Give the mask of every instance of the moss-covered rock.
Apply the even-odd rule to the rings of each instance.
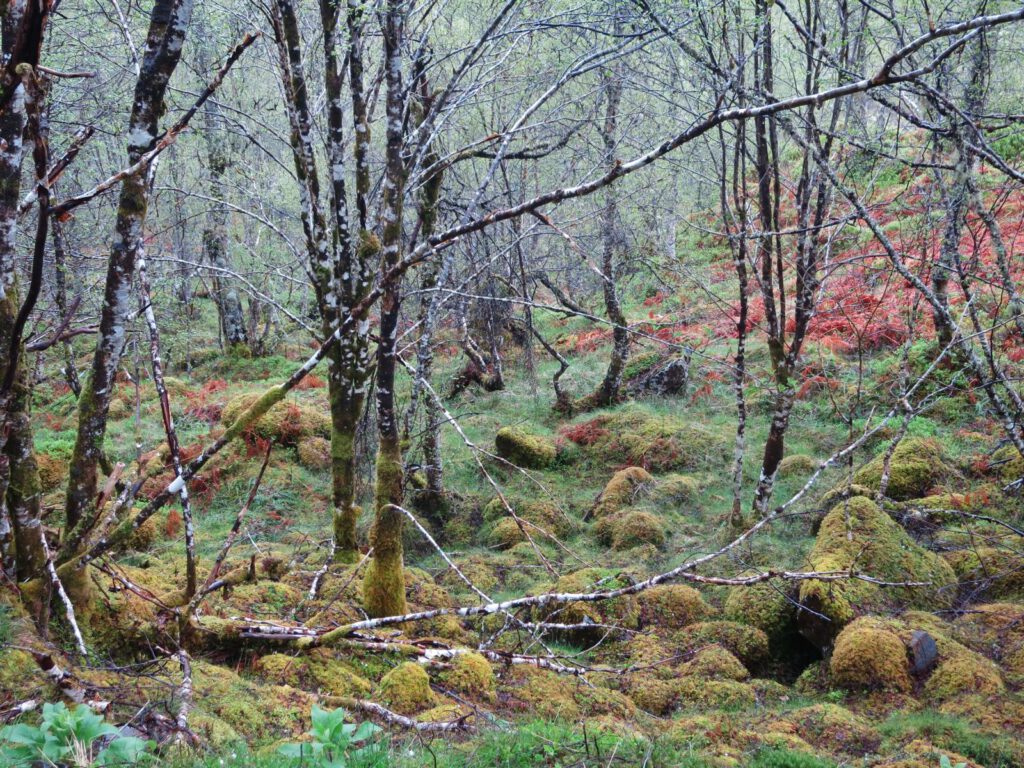
[[[838,504],[822,521],[814,546],[808,558],[811,569],[825,572],[851,569],[888,582],[928,583],[923,587],[884,587],[858,579],[832,581],[810,580],[802,582],[799,593],[799,602],[811,610],[799,611],[798,622],[804,636],[820,647],[828,646],[840,630],[857,616],[892,605],[903,605],[925,608],[946,608],[954,601],[956,579],[952,569],[942,558],[916,544],[902,528],[868,498],[854,497]]]
[[[432,708],[437,705],[437,698],[430,686],[429,676],[421,665],[411,662],[404,662],[381,678],[378,690],[379,698],[393,710],[401,714],[412,715]]]
[[[801,454],[794,454],[783,458],[778,467],[778,475],[782,478],[786,478],[798,476],[806,476],[811,474],[817,469],[819,462],[812,457]]]
[[[748,684],[731,680],[714,680],[695,678],[684,678],[676,682],[677,702],[680,707],[695,708],[703,711],[711,709],[718,710],[733,710],[753,707],[756,703],[756,693],[753,687]]]
[[[496,697],[496,680],[494,672],[489,662],[481,655],[477,653],[458,654],[451,664],[450,668],[440,675],[441,683],[476,701],[493,702]]]
[[[590,516],[598,520],[606,516],[615,514],[634,504],[651,490],[654,486],[654,478],[644,469],[640,467],[627,467],[616,472],[603,489],[590,512]]]
[[[595,533],[600,541],[610,545],[618,552],[649,544],[656,548],[664,547],[666,536],[665,529],[659,518],[652,513],[644,510],[633,509],[606,516],[599,520],[595,528]]]
[[[504,427],[494,436],[497,455],[517,466],[530,469],[546,469],[554,463],[557,455],[557,451],[554,442],[544,437],[530,433],[517,427]]]
[[[767,660],[769,653],[768,637],[761,630],[731,621],[706,621],[688,625],[674,635],[675,640],[682,648],[697,649],[703,646],[717,644],[724,648],[741,660],[748,669],[757,669]]]
[[[535,611],[535,616],[539,620],[563,624],[580,624],[589,623],[621,626],[625,628],[635,628],[637,624],[637,600],[631,596],[621,596],[613,599],[589,602],[562,603],[538,607]],[[591,567],[578,570],[562,576],[552,585],[547,586],[543,591],[556,593],[581,594],[618,589],[628,584],[626,577],[614,570]],[[596,627],[592,630],[580,629],[567,633],[567,639],[577,642],[591,642],[607,633],[607,628]]]
[[[580,684],[577,680],[568,680],[552,671],[528,665],[514,665],[503,674],[499,686],[499,690],[512,710],[521,712],[532,717],[549,718],[559,718],[571,721],[578,718],[581,711],[574,695],[574,688]]]
[[[939,444],[933,440],[918,438],[909,438],[901,441],[891,456],[889,478],[886,495],[897,500],[904,500],[924,497],[948,472]],[[879,455],[855,473],[854,482],[878,491],[884,466],[885,450]]]
[[[853,755],[863,755],[875,752],[881,741],[880,735],[867,720],[836,704],[819,704],[795,710],[786,714],[785,719],[795,724],[800,737],[811,744],[828,745],[830,750]]]
[[[296,449],[299,464],[308,469],[322,471],[330,468],[332,459],[331,454],[331,445],[328,439],[314,435],[300,441]]]
[[[975,597],[982,595],[999,599],[1013,599],[1024,596],[1024,555],[1011,548],[1000,548],[988,546],[972,546],[967,548],[945,553],[944,557],[952,567],[965,590]]]
[[[723,612],[726,619],[757,628],[764,632],[773,646],[789,638],[795,630],[796,609],[794,597],[788,594],[790,590],[786,584],[759,583],[749,586],[732,588],[725,602]]]
[[[668,632],[713,617],[717,611],[706,602],[700,592],[689,586],[674,584],[662,584],[640,592],[636,597],[640,627],[662,632]]]
[[[907,653],[903,640],[883,623],[871,617],[864,617],[856,620],[843,629],[837,638],[829,664],[832,682],[837,687],[853,691],[867,690],[891,690],[908,693],[913,687],[909,672]]]
[[[650,492],[651,501],[659,505],[677,506],[697,501],[700,489],[700,482],[694,477],[677,473],[673,473],[659,479]]]
[[[326,404],[322,407],[281,401],[276,403],[248,429],[260,438],[275,440],[280,445],[296,446],[305,438],[316,436],[329,439],[331,430],[331,421]],[[238,395],[227,402],[221,413],[221,423],[228,428],[253,405],[264,396],[259,393],[246,393]]]
[[[750,673],[734,655],[719,645],[713,645],[700,649],[693,658],[679,667],[680,674],[684,676],[697,677],[712,680],[722,680],[745,681],[750,677]]]
[[[507,517],[497,521],[490,530],[487,536],[487,543],[491,546],[501,549],[508,549],[521,542],[527,541],[519,523],[511,517]]]
[[[994,663],[978,654],[968,652],[943,661],[930,676],[925,686],[925,693],[929,698],[940,702],[969,695],[977,695],[988,697],[1000,694],[1006,689],[998,668]]]

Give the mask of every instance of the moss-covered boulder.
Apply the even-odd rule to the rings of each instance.
[[[631,506],[645,496],[655,485],[654,478],[644,469],[640,467],[627,467],[616,472],[608,482],[598,497],[588,516],[598,520],[604,517],[618,513]]]
[[[919,587],[885,587],[856,578],[836,580],[809,580],[802,582],[799,593],[799,603],[810,610],[799,610],[798,621],[802,635],[819,647],[827,647],[843,627],[859,615],[898,605],[933,609],[950,607],[955,597],[956,577],[951,567],[940,557],[915,543],[904,530],[872,501],[864,497],[854,497],[838,504],[822,521],[814,546],[808,557],[810,570],[829,572],[852,570],[888,582],[909,582],[927,584]]]
[[[555,443],[549,439],[526,431],[518,427],[504,427],[498,431],[495,437],[495,445],[498,456],[519,467],[531,469],[546,469],[554,463],[557,455],[557,451]]]
[[[992,697],[1005,692],[1005,686],[998,668],[993,662],[978,654],[968,652],[957,655],[942,662],[929,677],[925,686],[925,693],[928,698],[940,702],[971,695],[980,695],[986,697]]]
[[[698,677],[711,680],[723,680],[744,681],[750,678],[750,673],[742,663],[729,651],[716,644],[705,647],[696,652],[693,658],[680,666],[679,671],[681,675],[691,677]]]
[[[715,616],[716,610],[706,602],[700,592],[689,586],[674,584],[661,584],[639,593],[636,597],[640,627],[657,632],[670,632],[696,622],[704,621]]]
[[[755,689],[749,684],[732,680],[720,680],[686,677],[677,681],[675,685],[677,696],[676,703],[681,708],[693,708],[701,711],[714,710],[737,710],[753,707],[756,703],[757,697]]]
[[[726,619],[760,629],[767,635],[773,647],[791,637],[796,628],[796,608],[794,595],[790,594],[793,590],[786,584],[759,583],[748,586],[732,588],[725,602],[723,612]]]
[[[921,498],[949,473],[939,445],[936,441],[919,438],[908,438],[900,442],[891,456],[889,471],[889,478],[886,495],[891,498],[898,500]],[[878,491],[884,466],[885,450],[883,452],[855,473],[854,482]]]
[[[871,690],[890,690],[909,693],[913,686],[909,671],[907,652],[903,640],[883,623],[871,617],[865,617],[856,620],[843,629],[837,638],[829,664],[832,683],[837,687],[852,691]]]
[[[305,438],[313,436],[329,439],[331,430],[331,420],[326,405],[319,407],[311,405],[282,401],[275,404],[249,428],[252,433],[263,439],[272,439],[280,445],[296,446]],[[221,413],[221,422],[225,427],[229,427],[262,397],[260,393],[245,393],[237,396],[228,401]]]
[[[648,510],[630,509],[600,518],[595,527],[595,534],[600,541],[618,551],[628,550],[638,546],[649,545],[659,549],[664,546],[666,539],[665,527],[660,519]]]
[[[778,471],[779,477],[784,478],[808,476],[817,469],[819,462],[812,457],[801,454],[794,454],[789,456],[784,457],[779,464]]]
[[[300,464],[307,469],[321,471],[330,468],[332,459],[331,454],[331,445],[328,439],[314,435],[300,441],[296,449],[297,457]]]
[[[386,674],[380,681],[378,692],[380,699],[394,711],[406,715],[412,715],[432,708],[438,704],[437,698],[430,686],[429,676],[421,665],[411,662],[404,662]]]
[[[971,546],[966,548],[945,553],[944,557],[954,570],[965,592],[976,598],[982,595],[998,599],[1015,599],[1024,597],[1024,558],[1019,549],[987,546]]]
[[[736,656],[748,669],[755,670],[765,663],[769,655],[769,645],[767,636],[760,629],[729,621],[705,621],[688,625],[673,635],[679,647],[695,650],[705,646],[717,644]]]
[[[534,614],[538,620],[562,624],[575,624],[616,625],[629,629],[637,627],[637,606],[635,597],[627,595],[607,600],[551,604],[537,607]],[[546,587],[543,591],[566,594],[587,594],[599,591],[611,591],[629,585],[629,578],[615,570],[589,567],[562,576],[553,584]],[[593,630],[582,628],[562,633],[570,641],[584,643],[594,641],[608,633],[607,627],[595,626]]]
[[[700,488],[700,482],[694,477],[677,473],[673,473],[658,479],[650,493],[651,501],[660,506],[676,506],[692,504],[698,499]]]
[[[492,702],[496,700],[496,680],[494,672],[489,662],[481,655],[477,653],[466,653],[457,655],[448,669],[439,676],[442,683],[447,686],[475,701]]]

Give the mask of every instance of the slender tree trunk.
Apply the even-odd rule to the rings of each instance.
[[[395,402],[396,344],[401,302],[401,281],[395,280],[387,284],[381,298],[379,339],[377,354],[376,389],[379,443],[377,458],[375,501],[376,505],[373,538],[374,555],[365,575],[363,596],[364,608],[371,617],[401,614],[406,610],[403,564],[402,532],[404,516],[395,506],[403,503],[404,473]],[[387,95],[386,116],[387,124],[385,177],[383,187],[381,233],[382,251],[382,274],[395,267],[402,257],[402,224],[405,171],[402,155],[404,99],[401,54],[404,21],[401,1],[389,0],[383,25]]]
[[[116,218],[114,242],[109,259],[97,343],[90,372],[79,399],[77,436],[72,456],[65,509],[67,537],[63,557],[69,557],[79,547],[89,527],[98,485],[98,467],[106,433],[108,410],[115,383],[115,375],[125,346],[127,318],[132,309],[132,285],[138,251],[143,235],[150,194],[145,171],[126,177],[122,184]],[[192,0],[156,0],[152,9],[146,47],[137,82],[128,130],[128,161],[133,164],[151,147],[158,134],[158,122],[163,111],[168,82],[178,64],[193,6]],[[88,582],[83,568],[77,572],[80,582]]]

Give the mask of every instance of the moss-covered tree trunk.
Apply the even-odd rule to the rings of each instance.
[[[374,555],[364,579],[364,608],[371,617],[401,614],[406,611],[402,541],[403,514],[395,507],[403,502],[403,464],[395,404],[396,350],[398,323],[401,305],[401,283],[396,278],[385,286],[381,301],[379,338],[377,356],[376,388],[379,441],[373,539]],[[387,120],[386,165],[382,204],[382,275],[399,264],[402,250],[402,224],[405,171],[402,157],[404,97],[401,57],[404,19],[403,4],[395,0],[389,0],[383,24],[387,96],[386,115]]]
[[[132,310],[131,289],[149,203],[150,189],[144,170],[126,178],[122,184],[117,211],[114,240],[108,263],[97,343],[90,371],[78,401],[78,428],[71,462],[65,509],[67,535],[63,547],[62,558],[67,559],[78,550],[91,525],[98,484],[98,469],[105,437],[109,407],[115,384],[115,376],[125,344],[127,319]],[[152,8],[146,46],[136,84],[127,134],[129,163],[135,163],[156,141],[168,83],[179,61],[193,6],[192,0],[156,0]],[[75,570],[76,578],[87,584],[86,569]],[[76,586],[65,584],[70,593],[80,593]]]
[[[41,575],[45,561],[41,522],[41,488],[34,450],[29,408],[31,394],[24,347],[20,340],[16,321],[21,307],[17,285],[17,227],[22,165],[25,155],[25,134],[27,122],[25,85],[12,83],[5,109],[0,115],[0,381],[11,381],[10,390],[0,392],[0,511],[4,565],[13,564],[15,578],[20,584]],[[2,46],[5,60],[11,57],[32,20],[24,7],[15,5],[8,9],[3,19]],[[38,621],[46,615],[41,596],[30,597],[26,592],[26,605]]]

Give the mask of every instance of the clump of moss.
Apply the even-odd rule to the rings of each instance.
[[[379,696],[392,710],[405,715],[412,715],[432,708],[437,705],[437,698],[430,686],[429,676],[421,665],[411,662],[404,662],[383,677],[379,686]]]
[[[616,472],[603,489],[590,512],[590,516],[598,520],[621,511],[632,505],[654,486],[654,479],[646,470],[640,467],[627,467]]]
[[[490,664],[483,656],[477,653],[467,653],[456,656],[450,668],[441,675],[442,682],[459,692],[464,694],[477,701],[493,702],[496,698],[495,687],[495,676]]]
[[[1024,459],[1014,445],[1006,445],[994,452],[992,456],[992,463],[999,477],[1003,484],[1011,483],[1024,477]]]
[[[67,482],[68,472],[68,464],[66,460],[44,453],[36,453],[36,459],[41,489],[45,493],[60,488]]]
[[[733,710],[751,707],[756,704],[756,692],[750,685],[732,680],[713,680],[685,678],[677,682],[678,701],[681,705],[700,709]]]
[[[768,583],[760,583],[745,587],[736,587],[731,590],[724,604],[724,615],[726,619],[757,628],[764,632],[773,646],[791,636],[795,626],[796,608],[793,600],[782,587]]]
[[[909,673],[906,649],[900,636],[888,629],[885,624],[870,617],[864,617],[853,622],[843,629],[837,638],[829,664],[832,681],[835,686],[855,691],[864,689],[909,692],[913,686]]]
[[[371,691],[373,686],[370,682],[357,673],[345,662],[334,658],[328,649],[319,649],[306,656],[295,657],[284,654],[270,654],[260,657],[254,665],[254,669],[262,678],[278,684],[311,690],[319,690],[334,696],[367,696]]]
[[[875,496],[875,491],[865,485],[843,483],[831,489],[822,495],[817,503],[817,507],[824,512],[828,512],[838,504],[843,502],[848,499],[858,497],[865,497],[873,500]]]
[[[750,677],[750,673],[734,655],[719,645],[712,645],[698,651],[691,660],[680,666],[679,670],[681,675],[705,678],[705,679],[743,681]]]
[[[925,582],[927,587],[886,588],[858,579],[835,581],[807,580],[800,585],[799,602],[811,610],[799,611],[798,620],[802,633],[819,647],[827,646],[841,629],[859,614],[885,607],[887,603],[900,603],[923,608],[947,608],[955,597],[955,574],[943,559],[915,543],[902,528],[868,498],[854,497],[838,504],[822,521],[814,546],[808,558],[813,571],[840,571],[851,569],[891,582]]]
[[[563,677],[552,671],[528,665],[514,665],[503,676],[500,686],[504,697],[512,709],[527,713],[534,717],[574,720],[580,716],[580,708],[573,694],[574,683],[566,681]]]
[[[867,720],[836,704],[819,704],[788,712],[785,717],[796,725],[799,736],[810,744],[827,744],[831,749],[853,755],[864,755],[874,752],[882,741],[880,736]]]
[[[504,427],[498,431],[495,437],[496,451],[498,455],[516,466],[531,469],[546,469],[554,463],[557,455],[557,450],[554,442],[544,437],[529,433],[517,427]]]
[[[658,480],[650,494],[652,501],[658,504],[678,505],[696,500],[700,489],[700,484],[696,478],[684,474],[673,473]]]
[[[628,628],[636,627],[637,620],[636,600],[629,595],[596,602],[577,602],[538,607],[536,613],[538,620],[564,624],[616,624]],[[585,568],[562,576],[552,585],[543,590],[549,592],[575,594],[583,594],[603,590],[614,590],[627,585],[627,580],[615,571],[601,568]],[[568,633],[568,639],[585,643],[601,636],[608,631],[598,627],[593,630],[574,630]]]
[[[817,469],[819,462],[813,458],[809,456],[801,454],[794,454],[783,458],[778,467],[778,475],[783,478],[809,475]]]
[[[332,459],[330,441],[325,438],[313,435],[300,441],[296,450],[298,461],[302,466],[312,470],[324,470],[330,468]]]
[[[598,521],[595,532],[599,540],[610,544],[617,552],[648,544],[659,549],[665,545],[666,536],[664,527],[657,516],[647,511],[633,509],[607,516]]]
[[[740,659],[748,669],[755,669],[765,662],[769,654],[768,638],[761,630],[731,621],[705,621],[686,626],[675,635],[676,641],[684,648],[696,649],[705,645],[718,644]]]
[[[657,716],[663,716],[668,714],[674,709],[679,698],[679,687],[677,681],[668,680],[649,675],[632,674],[628,676],[623,683],[623,690],[639,709]]]
[[[1013,550],[994,547],[982,546],[953,551],[945,554],[945,558],[953,568],[961,584],[967,586],[973,595],[984,594],[994,598],[1014,598],[1024,595],[1024,556]]]
[[[656,631],[667,631],[679,629],[691,623],[703,621],[715,615],[715,609],[706,602],[700,592],[688,586],[673,584],[662,584],[639,593],[636,598],[640,626],[650,628]]]
[[[641,405],[631,404],[568,428],[563,432],[567,438],[580,446],[590,455],[610,464],[641,466],[655,473],[670,472],[691,469],[711,464],[725,457],[725,440],[719,435],[704,427],[680,418],[651,412]]]
[[[331,421],[326,407],[322,408],[281,401],[275,403],[249,428],[253,434],[265,439],[274,439],[278,444],[296,446],[302,439],[313,436],[329,439],[331,428]],[[245,393],[237,396],[228,401],[221,412],[221,421],[224,426],[229,428],[253,405],[266,396],[258,393]]]
[[[508,549],[516,544],[526,540],[524,535],[517,522],[509,516],[497,521],[488,534],[487,540],[490,545],[501,549]]]
[[[888,497],[898,500],[904,500],[925,497],[927,493],[946,473],[945,464],[939,444],[933,440],[918,438],[908,438],[898,444],[891,457],[889,470],[889,480],[886,491]],[[878,491],[884,466],[885,450],[854,474],[854,482]]]
[[[969,652],[957,655],[942,662],[930,676],[925,686],[925,692],[927,696],[940,702],[973,694],[985,696],[994,696],[1005,691],[1005,686],[998,669],[994,663],[980,655]]]

